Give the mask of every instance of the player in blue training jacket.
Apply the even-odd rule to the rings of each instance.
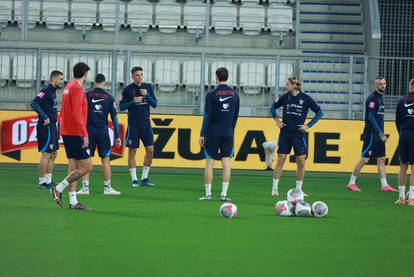
[[[63,73],[56,70],[51,72],[49,84],[40,91],[33,100],[31,104],[32,108],[38,115],[38,121],[36,127],[38,148],[38,152],[42,153],[39,165],[39,188],[45,188],[49,189],[53,187],[52,174],[54,166],[54,162],[57,156],[57,151],[59,148],[59,133],[57,123],[57,108],[56,89],[62,87],[64,82]]]
[[[386,79],[380,76],[376,78],[375,83],[376,89],[367,98],[365,102],[365,126],[363,132],[363,144],[360,161],[356,164],[354,168],[347,186],[349,190],[359,192],[360,188],[356,184],[356,179],[361,170],[368,162],[371,157],[375,158],[377,162],[378,172],[380,177],[381,187],[381,191],[395,192],[398,191],[387,183],[385,167],[385,143],[387,142],[387,138],[384,133],[384,103],[383,96],[386,90]]]
[[[205,99],[205,104],[203,122],[199,141],[202,148],[203,146],[206,159],[206,164],[204,176],[205,190],[205,195],[199,200],[212,200],[211,187],[213,176],[214,160],[221,160],[223,169],[222,182],[221,201],[231,201],[227,194],[231,173],[231,167],[230,162],[234,152],[233,146],[234,132],[238,118],[240,102],[238,93],[227,85],[228,75],[227,68],[221,67],[216,70],[216,81],[217,85],[215,89],[207,93]]]
[[[144,158],[142,174],[140,182],[141,186],[154,187],[155,185],[148,177],[153,158],[154,150],[154,136],[150,120],[150,107],[156,108],[157,104],[157,100],[152,88],[151,84],[143,82],[143,68],[136,66],[131,69],[132,79],[135,81],[123,89],[120,105],[120,110],[128,110],[128,126],[125,143],[128,148],[128,164],[133,187],[138,187],[139,183],[136,174],[136,164],[135,157],[139,142],[141,140],[145,148],[146,153]]]
[[[279,180],[282,174],[284,164],[293,147],[294,152],[296,159],[297,168],[296,173],[296,188],[302,190],[305,168],[305,160],[307,155],[308,147],[305,134],[324,114],[318,104],[308,95],[301,91],[301,85],[299,79],[295,76],[287,78],[286,85],[287,93],[276,99],[270,109],[272,115],[280,132],[278,140],[278,157],[273,176],[272,196],[278,195],[278,188]],[[316,114],[309,123],[304,124],[309,110],[310,109]],[[283,106],[283,111],[282,122],[278,119],[277,109]]]

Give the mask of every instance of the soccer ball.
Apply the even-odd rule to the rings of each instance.
[[[225,203],[220,206],[220,207],[219,211],[221,216],[227,219],[229,218],[233,218],[233,217],[237,216],[237,207],[235,204],[228,202]]]
[[[328,208],[327,204],[321,201],[317,201],[312,204],[312,211],[315,217],[323,217],[327,216],[328,212]]]
[[[298,201],[296,204],[295,208],[295,212],[296,216],[306,217],[311,216],[311,207],[308,202],[302,201]]]
[[[287,200],[292,203],[295,204],[299,201],[303,201],[304,199],[304,195],[302,191],[302,190],[295,188],[291,188],[287,193]]]
[[[293,210],[294,212],[294,205],[290,202],[286,200],[282,200],[284,201],[278,201],[275,206],[275,210],[278,216],[290,216],[294,215]]]

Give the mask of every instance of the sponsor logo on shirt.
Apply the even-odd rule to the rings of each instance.
[[[229,97],[222,98],[221,96],[219,99],[219,101],[222,102],[232,97],[233,96],[229,96]]]
[[[104,99],[92,99],[92,103],[101,102],[99,101],[104,101]]]
[[[409,103],[411,104],[404,103],[404,107],[409,107],[413,105],[414,105],[414,103]]]

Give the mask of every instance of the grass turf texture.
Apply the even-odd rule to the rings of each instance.
[[[91,179],[91,195],[77,198],[94,209],[90,212],[68,210],[68,192],[64,193],[64,209],[57,209],[48,191],[37,189],[37,169],[35,165],[25,166],[1,165],[0,170],[0,276],[225,276],[311,276],[409,276],[414,271],[414,250],[411,241],[414,224],[414,208],[393,206],[397,193],[379,193],[379,179],[374,175],[363,175],[358,181],[363,193],[353,193],[346,190],[348,174],[307,174],[303,189],[312,196],[306,198],[309,203],[319,200],[325,201],[329,207],[328,218],[285,218],[276,216],[273,209],[276,199],[270,197],[271,183],[271,172],[247,171],[234,171],[229,193],[238,207],[239,215],[237,219],[225,220],[219,216],[220,178],[216,177],[213,186],[214,201],[204,202],[197,200],[204,193],[202,170],[164,169],[151,169],[150,178],[157,184],[156,188],[132,188],[128,171],[124,168],[113,168],[113,186],[123,192],[119,197],[103,196],[102,179],[96,167]],[[279,200],[285,197],[287,190],[295,185],[292,173],[287,173],[281,179]],[[59,181],[65,174],[64,168],[59,166],[54,175],[54,180]],[[389,175],[389,182],[395,186],[396,177]]]

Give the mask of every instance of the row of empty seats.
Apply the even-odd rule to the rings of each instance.
[[[132,31],[143,32],[152,27],[158,27],[161,32],[169,33],[176,32],[178,28],[185,28],[190,32],[201,32],[204,28],[206,17],[207,4],[199,1],[193,1],[183,4],[169,0],[164,0],[156,3],[139,0],[133,0],[127,3],[119,2],[119,26],[128,26]],[[283,4],[275,3],[265,6],[253,2],[249,2],[238,5],[226,2],[218,2],[211,5],[211,20],[209,20],[209,27],[214,29],[216,33],[226,35],[239,28],[247,35],[258,35],[264,30],[268,30],[274,34],[291,31],[293,27],[293,12],[291,6]],[[79,1],[50,1],[30,0],[28,12],[28,27],[33,28],[40,23],[44,23],[47,28],[55,30],[63,29],[68,24],[73,24],[76,29],[89,30],[99,24],[104,30],[111,31],[115,30],[116,24],[116,3],[109,1],[96,2],[91,0]],[[5,27],[10,22],[17,22],[19,26],[22,21],[22,0],[1,0],[0,5],[0,27]]]
[[[35,81],[39,76],[41,81],[48,80],[50,72],[54,70],[59,70],[65,73],[65,79],[70,79],[71,72],[70,70],[74,64],[81,61],[87,63],[91,68],[89,75],[90,81],[98,73],[105,74],[110,85],[112,78],[112,60],[110,56],[99,55],[95,56],[80,55],[67,58],[60,54],[43,56],[40,62],[41,69],[39,74],[36,70],[37,64],[37,55],[25,53],[12,55],[0,54],[0,86],[5,86],[8,81],[15,81],[17,87],[26,88],[34,87]],[[189,90],[199,90],[201,81],[201,72],[202,68],[200,60],[190,59],[182,61],[166,58],[151,59],[134,56],[130,62],[131,66],[139,65],[144,68],[144,79],[149,82],[155,83],[162,92],[174,91],[177,85],[186,85]],[[229,72],[229,84],[242,87],[244,92],[250,94],[255,94],[261,92],[257,88],[268,87],[275,87],[276,73],[276,65],[272,63],[267,64],[255,61],[245,61],[237,63],[232,61],[212,61],[205,64],[205,75],[204,77],[206,85],[215,83],[215,72],[217,68],[223,66],[227,68]],[[131,81],[129,71],[123,58],[118,58],[117,63],[117,69],[115,75],[118,84]],[[288,62],[281,62],[279,76],[280,81],[279,86],[283,86],[287,77],[293,74],[293,65]]]

